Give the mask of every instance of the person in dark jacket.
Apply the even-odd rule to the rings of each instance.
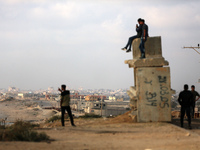
[[[183,127],[183,122],[185,114],[186,113],[188,120],[189,129],[193,129],[191,127],[191,108],[192,104],[193,96],[191,92],[191,91],[188,90],[188,86],[186,83],[184,86],[184,91],[180,92],[178,99],[178,101],[181,106],[181,117],[180,121],[181,123],[181,127]]]
[[[122,48],[122,50],[126,50],[126,52],[131,52],[131,49],[132,41],[137,38],[140,38],[142,34],[142,27],[141,20],[143,19],[140,18],[138,19],[139,27],[137,23],[136,25],[136,29],[137,35],[135,35],[131,37],[130,36],[128,42],[124,48]]]
[[[194,118],[194,114],[195,110],[194,111],[196,102],[200,97],[200,96],[198,92],[196,90],[195,92],[195,87],[193,84],[191,87],[191,91],[193,95],[193,99],[192,103],[193,101],[192,110],[192,118]],[[198,97],[198,98],[197,99],[197,97]]]
[[[139,48],[141,52],[141,58],[140,56],[141,59],[145,58],[145,42],[147,41],[147,37],[149,37],[148,30],[148,25],[145,24],[145,20],[143,18],[141,21],[142,26],[142,30],[141,41],[139,47]]]
[[[72,112],[71,114],[70,101],[70,91],[68,90],[66,90],[66,85],[61,85],[61,90],[59,87],[58,90],[59,91],[61,92],[61,99],[60,103],[61,109],[61,120],[62,126],[65,126],[64,121],[64,117],[65,111],[66,109],[69,117],[70,117],[71,125],[74,126],[75,126],[73,119]]]

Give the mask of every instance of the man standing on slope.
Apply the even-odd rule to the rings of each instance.
[[[180,92],[178,99],[178,101],[181,106],[181,127],[183,127],[183,123],[185,114],[185,111],[188,119],[188,121],[189,129],[193,129],[191,127],[191,115],[190,113],[192,104],[193,96],[191,92],[191,91],[188,90],[188,86],[186,83],[184,86],[184,91]]]
[[[73,117],[71,112],[70,103],[70,91],[68,90],[66,90],[66,85],[61,85],[61,90],[59,87],[58,90],[59,91],[61,92],[61,99],[60,103],[61,109],[61,120],[62,126],[65,126],[64,121],[64,117],[65,111],[66,109],[69,117],[70,117],[71,125],[74,126],[75,126],[73,121]]]
[[[193,99],[192,103],[193,101],[192,108],[192,118],[194,118],[194,110],[196,102],[200,97],[199,93],[196,91],[195,92],[195,87],[193,84],[191,87],[191,91],[193,95]],[[198,97],[196,100],[197,95]]]

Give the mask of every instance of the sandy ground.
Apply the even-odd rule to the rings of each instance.
[[[192,130],[187,130],[187,121],[185,120],[184,128],[179,128],[180,122],[179,118],[173,119],[171,123],[133,123],[129,117],[127,112],[126,114],[113,118],[84,119],[79,118],[75,120],[76,127],[72,127],[68,118],[65,122],[66,126],[62,128],[60,121],[44,124],[46,123],[41,123],[39,128],[35,129],[39,132],[44,132],[50,136],[53,141],[49,142],[0,142],[0,150],[58,150],[65,149],[69,150],[73,149],[77,150],[110,149],[116,149],[125,150],[129,149],[138,150],[200,150],[200,143],[199,145],[200,138],[200,119],[192,119]],[[45,110],[41,109],[41,105],[37,103],[16,101],[14,102],[1,102],[0,105],[1,112],[0,115],[5,115],[5,113],[12,119],[19,118],[27,120],[41,120],[46,118],[52,115],[52,110]]]
[[[120,117],[107,119],[103,118],[95,119],[75,119],[76,128],[71,126],[69,120],[65,121],[66,126],[62,128],[59,121],[53,123],[45,124],[41,124],[41,127],[36,130],[42,132],[46,132],[51,138],[56,140],[49,143],[45,142],[0,142],[0,150],[35,150],[39,149],[44,150],[54,150],[67,149],[71,150],[75,149],[79,150],[108,149],[121,149],[125,150],[129,149],[138,150],[200,150],[199,140],[200,142],[200,135],[199,129],[187,130],[170,123],[133,123],[126,117],[122,116]]]
[[[48,118],[54,115],[59,114],[56,110],[52,110],[42,109],[42,107],[48,106],[52,106],[56,105],[57,102],[55,101],[40,101],[22,100],[11,100],[9,101],[0,101],[0,119],[4,119],[5,117],[7,118],[7,122],[13,122],[17,120],[18,119],[20,119],[31,122],[43,122]]]

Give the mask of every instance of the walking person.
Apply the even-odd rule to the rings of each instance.
[[[184,86],[184,90],[181,92],[180,93],[178,99],[178,101],[181,106],[181,117],[180,121],[181,123],[181,127],[183,127],[183,123],[185,114],[186,113],[188,120],[188,125],[189,129],[192,129],[191,124],[191,109],[193,96],[191,92],[191,91],[188,90],[188,86],[186,83]]]
[[[193,98],[192,103],[193,101],[192,106],[192,118],[194,118],[195,106],[196,102],[200,97],[199,93],[196,91],[195,92],[195,87],[193,84],[191,87],[191,91],[193,95]],[[197,97],[198,95],[198,99]],[[197,99],[196,100],[196,98],[197,98]]]
[[[59,91],[61,92],[61,99],[60,103],[61,109],[61,120],[62,126],[65,126],[64,119],[65,110],[67,110],[68,116],[70,117],[71,125],[74,126],[75,126],[73,119],[72,112],[71,114],[70,101],[70,91],[68,90],[66,90],[66,85],[61,85],[61,90],[59,87],[58,90]]]
[[[143,19],[141,19],[142,29],[141,41],[139,47],[139,48],[141,52],[141,58],[140,56],[141,59],[145,58],[145,46],[144,45],[147,39],[148,36],[149,38],[148,31],[148,25],[145,24],[145,20]]]
[[[133,40],[137,38],[140,38],[142,34],[142,27],[141,20],[143,19],[140,18],[138,19],[139,27],[137,23],[136,25],[136,29],[137,35],[135,35],[131,37],[130,36],[128,42],[124,48],[122,48],[122,50],[126,50],[126,52],[131,52],[131,48]]]

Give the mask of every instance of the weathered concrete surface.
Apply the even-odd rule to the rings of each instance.
[[[136,81],[136,89],[137,91],[135,96],[138,97],[137,105],[137,109],[138,111],[137,116],[138,122],[149,122],[154,121],[152,122],[161,121],[171,121],[171,94],[172,94],[170,82],[170,68],[168,67],[150,67],[146,68],[137,68],[136,71],[137,76]]]
[[[138,102],[137,92],[135,88],[136,87],[131,86],[130,88],[131,89],[127,91],[128,96],[129,94],[130,99],[130,103],[131,113],[128,115],[132,118],[133,122],[137,122],[137,100]]]
[[[146,42],[145,43],[145,54],[146,58],[153,58],[162,57],[162,52],[161,41],[161,37],[159,36],[155,37],[148,37]],[[139,47],[140,42],[140,38],[135,39],[132,43],[132,49],[133,59],[139,59],[141,57],[141,53]]]
[[[158,58],[153,58],[139,59],[129,60],[125,60],[125,64],[128,64],[129,66],[129,68],[133,68],[144,67],[160,67],[169,65],[168,61],[167,61],[162,57],[156,57]]]
[[[135,39],[132,44],[133,54],[133,60],[126,60],[125,63],[129,65],[129,68],[134,68],[134,80],[135,86],[129,87],[131,88],[127,92],[130,98],[130,103],[131,111],[130,116],[139,122],[155,122],[162,121],[166,122],[171,121],[171,96],[174,91],[171,90],[170,72],[170,68],[168,67],[169,63],[162,56],[161,39],[160,35],[156,37],[149,37],[145,43],[145,53],[146,59],[140,59],[141,53],[139,49],[140,39]]]

